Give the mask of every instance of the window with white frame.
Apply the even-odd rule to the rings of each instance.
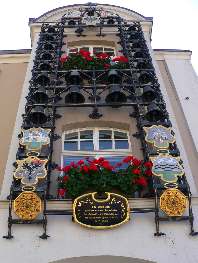
[[[74,54],[80,51],[80,50],[84,50],[89,51],[91,55],[96,55],[102,53],[106,53],[111,57],[115,56],[115,48],[106,46],[99,46],[88,45],[84,46],[77,46],[68,48],[68,54]]]
[[[80,129],[72,130],[68,131],[63,134],[62,155],[62,160],[61,162],[62,166],[68,165],[69,163],[73,161],[75,162],[79,160],[87,157],[92,158],[98,158],[102,156],[109,161],[112,165],[122,160],[124,156],[130,155],[131,150],[131,146],[129,136],[129,132],[125,130],[116,129],[110,128],[88,128],[84,129]]]

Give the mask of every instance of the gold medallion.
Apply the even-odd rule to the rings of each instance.
[[[14,211],[19,218],[23,220],[32,220],[36,218],[41,211],[42,210],[41,205],[41,199],[35,193],[30,191],[25,191],[27,192],[22,192],[14,201]]]
[[[171,188],[173,189],[168,189],[164,191],[160,198],[160,206],[161,210],[169,216],[182,216],[186,209],[187,205],[187,198],[182,192],[175,188]]]

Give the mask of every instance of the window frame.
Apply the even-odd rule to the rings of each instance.
[[[69,55],[69,50],[72,49],[78,49],[78,53],[79,51],[79,49],[83,47],[88,47],[89,49],[90,54],[93,55],[94,55],[93,52],[93,48],[100,47],[98,48],[103,48],[103,51],[101,52],[105,52],[104,49],[107,48],[111,48],[114,52],[114,56],[110,56],[113,57],[117,55],[117,53],[115,47],[111,46],[101,45],[75,45],[77,46],[72,46],[67,48],[67,55]]]

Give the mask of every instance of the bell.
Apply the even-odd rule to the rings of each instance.
[[[54,45],[50,43],[47,43],[43,45],[43,49],[45,50],[49,50],[50,51],[54,49]]]
[[[137,68],[140,69],[151,69],[152,68],[150,63],[149,62],[141,61],[137,63]]]
[[[50,82],[50,81],[49,77],[45,74],[42,74],[38,76],[35,80],[36,84],[38,84],[42,86],[47,86]]]
[[[153,101],[156,97],[156,93],[154,89],[149,86],[145,86],[143,89],[142,97],[144,101]]]
[[[147,56],[142,52],[138,51],[136,52],[135,52],[133,56],[135,56],[133,57],[138,59],[139,58],[144,58]]]
[[[129,26],[130,27],[126,30],[129,32],[134,31],[138,31],[139,29],[136,25],[133,25]]]
[[[112,84],[114,85],[110,85],[110,88],[109,93],[106,98],[106,100],[105,98],[106,103],[125,103],[127,101],[127,97],[126,96],[121,90],[121,86],[118,84]],[[116,107],[121,107],[119,106],[113,106]]]
[[[31,97],[35,103],[47,103],[48,101],[48,96],[46,92],[45,88],[41,87],[33,93]]]
[[[111,19],[108,19],[107,23],[108,25],[112,25],[116,23],[115,22],[114,19],[110,18]]]
[[[65,103],[75,104],[84,103],[85,101],[85,100],[84,96],[80,93],[80,86],[78,85],[71,85],[69,89],[69,93],[65,96]]]
[[[81,27],[79,27],[75,30],[75,34],[76,33],[81,35],[84,31],[85,30]]]
[[[68,83],[69,81],[69,84],[74,85],[80,85],[81,81],[81,79],[80,74],[78,70],[73,70],[68,74],[70,75],[65,77],[65,78]]]
[[[138,39],[139,41],[140,36],[138,32],[132,32],[134,33],[130,33],[129,41],[132,41],[132,43],[134,39]]]
[[[56,39],[55,38],[54,36],[47,33],[46,32],[44,36],[43,34],[43,40],[47,41],[48,42],[52,42]]]
[[[76,25],[76,22],[73,20],[69,20],[68,23],[68,25],[72,26]]]
[[[48,63],[42,63],[40,64],[39,64],[38,68],[40,69],[38,70],[45,71],[50,71],[52,69],[50,64]]]
[[[46,32],[51,33],[56,33],[56,28],[52,26],[48,26],[50,27],[46,28]]]
[[[150,103],[152,104],[149,104],[147,108],[147,112],[145,116],[148,121],[153,122],[161,120],[164,118],[164,115],[162,111],[155,103]]]
[[[141,84],[147,84],[153,81],[154,79],[154,78],[153,74],[152,74],[148,72],[145,72],[145,71],[141,73],[139,77],[139,80]]]
[[[42,124],[46,123],[48,118],[45,113],[44,111],[46,111],[43,109],[46,109],[42,106],[35,106],[31,111],[29,115],[29,118],[32,123],[35,124],[39,125]]]
[[[110,84],[119,84],[121,82],[121,78],[117,70],[113,69],[109,71],[108,74],[108,80]]]
[[[40,56],[40,59],[43,60],[52,60],[53,59],[52,55],[48,52],[44,52],[46,53],[42,53]]]

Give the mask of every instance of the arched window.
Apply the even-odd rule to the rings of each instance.
[[[98,158],[102,156],[109,160],[112,164],[115,162],[119,162],[123,157],[128,155],[131,151],[131,146],[129,136],[129,132],[125,130],[116,129],[110,128],[87,128],[85,129],[81,129],[71,130],[63,133],[62,144],[62,163],[61,161],[62,166],[69,164],[72,161],[77,161],[83,158],[89,157],[92,158]]]
[[[115,50],[115,48],[113,47],[108,46],[92,45],[87,45],[85,46],[76,46],[68,48],[68,54],[73,54],[79,52],[80,50],[84,50],[89,51],[91,55],[96,55],[102,53],[106,53],[110,56],[114,56],[116,55]]]

